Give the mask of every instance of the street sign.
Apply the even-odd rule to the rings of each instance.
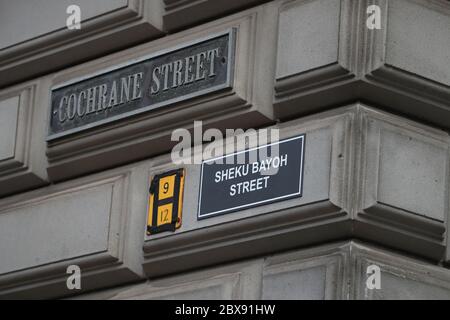
[[[179,169],[160,174],[155,176],[152,181],[149,192],[150,193],[147,226],[147,234],[149,235],[166,231],[174,231],[181,226],[182,218],[183,196],[185,173],[185,169]]]
[[[52,87],[48,141],[68,135],[138,114],[163,107],[196,97],[231,88],[232,84],[234,68],[234,51],[236,32],[235,28],[224,32],[208,36],[196,41],[151,54],[94,74]]]
[[[201,168],[200,192],[197,218],[202,219],[279,201],[302,196],[303,170],[305,135],[301,135],[281,141],[204,161]]]

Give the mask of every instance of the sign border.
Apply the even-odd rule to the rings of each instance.
[[[122,63],[70,80],[51,87],[50,90],[48,124],[49,122],[46,140],[47,142],[67,136],[76,133],[93,128],[139,114],[168,105],[182,101],[191,99],[202,95],[232,87],[234,80],[235,58],[237,28],[233,27],[221,32],[215,33],[202,38],[190,41],[174,46]],[[197,91],[154,104],[117,115],[64,131],[56,133],[51,133],[52,107],[52,95],[53,91],[71,85],[102,75],[127,67],[131,66],[150,59],[159,57],[166,54],[183,49],[217,38],[224,36],[229,35],[229,50],[228,55],[227,78],[225,83]]]
[[[238,211],[242,209],[247,209],[281,201],[282,200],[286,200],[298,197],[302,197],[303,193],[303,185],[305,149],[305,145],[306,133],[300,135],[289,138],[282,139],[282,140],[261,146],[256,147],[239,151],[234,153],[213,158],[203,161],[201,167],[200,183],[198,204],[197,213],[197,220],[202,220],[213,217],[222,215],[227,214]],[[205,163],[214,161],[218,159],[222,159],[230,156],[234,156],[242,153],[260,149],[266,147],[298,139],[302,139],[302,145],[300,165],[299,190],[295,193],[278,197],[255,202],[239,206],[221,210],[207,213],[200,215],[203,181],[203,171]]]

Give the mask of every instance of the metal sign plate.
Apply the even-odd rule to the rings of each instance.
[[[202,219],[279,201],[302,196],[303,169],[305,134],[278,142],[204,161],[201,168],[201,180],[198,210],[198,219]],[[246,161],[238,161],[239,157]],[[217,163],[219,159],[223,163]],[[275,146],[278,147],[275,153]]]
[[[114,69],[102,70],[93,75],[62,84],[52,89],[49,135],[47,140],[51,140],[113,121],[189,99],[198,96],[232,87],[234,64],[235,29],[223,33],[208,37],[195,42],[153,54],[120,66],[115,66]]]
[[[183,199],[185,175],[185,169],[179,169],[160,174],[155,176],[152,181],[149,192],[150,193],[148,210],[147,229],[147,235],[150,235],[171,230],[172,232],[181,227],[182,219]]]

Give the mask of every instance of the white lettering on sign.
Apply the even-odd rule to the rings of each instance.
[[[249,173],[254,174],[259,173],[264,176],[264,172],[282,167],[287,166],[288,162],[288,154],[283,154],[285,155],[278,156],[247,164],[237,166],[223,170],[220,170],[215,173],[215,183],[219,183],[224,181],[233,180],[233,179],[247,176]],[[237,183],[230,186],[230,190],[229,192],[230,196],[234,196],[267,188],[270,175],[267,176]]]
[[[268,184],[267,180],[271,177],[270,176],[266,176],[266,177],[259,178],[237,183],[230,186],[230,196],[233,196],[237,194],[242,194],[259,190],[267,188]]]
[[[170,89],[174,89],[180,86],[187,85],[197,81],[204,80],[208,77],[216,77],[215,66],[215,60],[219,55],[219,48],[215,48],[215,49],[204,51],[194,55],[188,56],[182,59],[160,65],[153,68],[152,75],[152,79],[150,87],[151,96],[157,94],[161,91],[166,91]]]
[[[207,160],[202,163],[200,185],[200,192],[198,210],[198,220],[234,211],[252,206],[258,206],[302,196],[302,187],[304,148],[305,134],[280,141],[255,147],[247,146],[246,150]]]
[[[141,89],[143,73],[139,72],[122,78],[118,81],[114,81],[110,84],[105,83],[82,90],[77,94],[73,93],[69,95],[67,94],[62,97],[59,103],[58,114],[60,124],[66,121],[72,121],[76,118],[81,118],[92,113],[100,113],[122,104],[126,104],[132,101],[142,98],[142,94]]]

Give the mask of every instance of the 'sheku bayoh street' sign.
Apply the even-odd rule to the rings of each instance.
[[[51,109],[49,136],[47,140],[53,139],[132,115],[154,109],[197,96],[231,87],[233,79],[235,30],[232,29],[224,33],[204,38],[199,41],[156,53],[107,70],[103,70],[84,78],[71,81],[52,88]]]
[[[198,212],[198,219],[202,219],[239,210],[296,197],[301,197],[302,190],[305,134],[278,142],[220,157],[207,160],[202,163]]]

